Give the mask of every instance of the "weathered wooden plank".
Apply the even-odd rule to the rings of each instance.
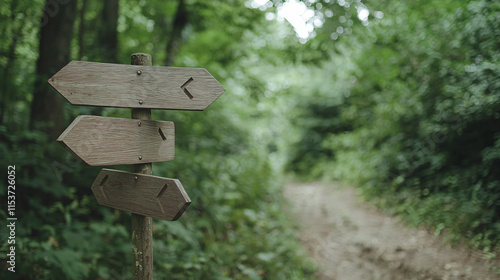
[[[66,148],[81,160],[89,165],[95,166],[125,164],[134,164],[174,160],[175,149],[174,122],[139,120],[82,115],[77,117],[67,129],[61,134],[57,140],[63,144]]]
[[[130,65],[76,61],[72,61],[49,79],[49,84],[73,105],[83,105],[113,107],[140,108],[184,110],[204,110],[216,100],[225,90],[219,82],[206,70],[202,68],[190,68]]]
[[[176,179],[171,179],[154,176],[107,169],[102,169],[95,180],[91,188],[99,204],[117,209],[151,217],[172,221],[177,220],[187,208],[191,202],[180,181]]]

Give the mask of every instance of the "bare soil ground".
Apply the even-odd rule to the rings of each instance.
[[[305,183],[303,184],[288,184],[285,188],[285,196],[293,206],[294,214],[301,231],[299,238],[311,257],[321,269],[318,278],[322,280],[372,280],[453,279],[489,280],[500,279],[500,275],[494,272],[500,268],[499,260],[485,260],[479,252],[473,252],[463,245],[452,247],[424,229],[407,228],[396,218],[382,214],[373,207],[360,202],[354,189],[337,184]]]

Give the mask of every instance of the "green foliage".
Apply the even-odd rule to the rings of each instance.
[[[159,279],[226,279],[288,279],[293,275],[299,279],[311,276],[313,271],[296,241],[287,216],[282,210],[281,190],[277,181],[271,177],[273,170],[259,149],[252,148],[248,133],[234,126],[228,117],[220,114],[217,110],[207,110],[200,119],[201,113],[178,113],[156,112],[163,117],[169,116],[175,120],[177,131],[177,156],[176,161],[154,164],[154,175],[182,178],[182,182],[192,200],[192,204],[178,223],[155,220],[155,272]],[[131,274],[131,257],[129,225],[130,215],[98,205],[92,195],[89,187],[99,170],[73,163],[57,143],[48,143],[42,134],[14,136],[3,130],[1,150],[19,151],[4,159],[3,164],[15,161],[18,181],[17,211],[20,225],[17,229],[18,267],[18,274],[31,278],[44,279],[62,278],[67,279],[121,279]],[[5,209],[0,209],[2,218],[6,218]],[[58,175],[62,175],[63,182],[58,181]]]
[[[302,117],[312,115],[316,122],[305,127],[304,135],[322,140],[305,150],[321,148],[320,154],[329,158],[309,164],[309,170],[320,170],[325,177],[345,179],[361,187],[365,195],[382,207],[404,216],[413,225],[425,224],[439,233],[448,232],[447,238],[455,242],[465,238],[475,247],[487,252],[498,249],[500,238],[500,172],[500,117],[499,46],[498,42],[500,5],[491,1],[473,1],[466,3],[430,0],[407,3],[392,3],[379,7],[386,14],[379,24],[372,24],[354,40],[345,44],[358,50],[344,53],[345,55],[357,54],[350,59],[356,66],[351,72],[351,80],[355,81],[349,88],[341,105],[322,103],[319,109],[314,102],[309,102]],[[324,123],[329,123],[325,132],[321,130]],[[300,165],[293,165],[294,170],[300,170]],[[325,110],[332,115],[324,117]]]
[[[205,112],[154,111],[153,119],[174,121],[176,126],[176,161],[154,164],[154,175],[180,179],[192,200],[191,206],[178,222],[154,221],[155,277],[161,279],[305,279],[314,277],[314,268],[298,244],[281,195],[280,174],[282,166],[310,178],[321,176],[344,179],[360,186],[364,194],[378,205],[403,216],[413,225],[425,224],[439,234],[446,232],[452,242],[464,238],[493,257],[497,255],[500,232],[500,168],[499,27],[499,4],[492,1],[373,1],[366,5],[359,1],[303,1],[322,22],[322,27],[316,26],[307,43],[303,37],[300,45],[290,26],[277,20],[266,21],[264,13],[247,1],[208,1],[186,0],[187,24],[181,33],[181,46],[174,59],[175,66],[204,67],[229,90]],[[98,205],[89,189],[100,168],[85,167],[59,145],[40,132],[28,130],[38,43],[36,35],[44,1],[6,1],[0,9],[0,63],[1,67],[0,140],[1,166],[16,164],[18,187],[16,209],[19,219],[16,235],[18,275],[26,279],[128,279],[131,273],[130,214]],[[179,1],[127,1],[119,1],[117,59],[126,65],[132,52],[151,52],[155,66],[164,64]],[[95,61],[103,61],[99,35],[102,1],[87,0],[84,12],[76,20],[71,58]],[[64,109],[67,124],[80,113],[129,118],[130,110],[85,108],[66,104]],[[357,12],[366,8],[371,12],[367,20],[358,20]],[[273,1],[274,6],[258,7],[270,14],[283,1]],[[0,217],[5,220],[7,214],[2,207]],[[5,192],[0,192],[0,200],[5,200]]]
[[[261,118],[248,117],[248,112],[255,111],[257,92],[244,91],[238,96],[229,92],[204,112],[153,112],[153,119],[174,121],[176,128],[176,161],[154,164],[154,175],[180,179],[193,202],[178,222],[154,221],[154,255],[155,279],[308,279],[314,276],[314,269],[295,237],[296,233],[284,208],[279,176],[269,160],[266,146],[261,145],[255,131]],[[12,60],[17,71],[10,73],[18,79],[6,97],[17,99],[16,108],[9,107],[9,113],[0,126],[1,167],[15,163],[17,172],[16,213],[19,220],[16,230],[16,276],[25,279],[130,279],[132,265],[131,255],[130,214],[98,205],[89,188],[101,168],[83,166],[59,144],[47,139],[42,132],[28,130],[28,124],[37,46],[36,39],[28,39],[26,33],[16,51],[20,54]],[[241,84],[249,80],[233,80],[231,73],[241,70],[242,61],[252,53],[245,47],[254,43],[251,39],[268,30],[261,11],[245,8],[242,1],[224,2],[186,1],[190,13],[189,24],[184,33],[186,43],[176,58],[176,65],[205,67],[224,84]],[[177,5],[175,1],[125,1],[120,1],[119,36],[118,57],[121,63],[128,63],[131,52],[151,52],[155,65],[162,65],[172,21]],[[99,29],[101,2],[88,0],[84,15],[77,20],[71,58],[98,61],[102,60],[97,33]],[[67,125],[79,114],[96,114],[129,118],[130,111],[123,109],[99,109],[66,105],[64,109]],[[11,276],[3,263],[0,278],[7,279]],[[2,50],[8,46],[7,39],[12,39],[12,33],[5,33],[6,41],[1,41]],[[8,58],[3,52],[0,57],[1,66],[7,62]],[[6,209],[1,207],[0,217],[5,220]],[[28,17],[33,22],[38,22],[38,15]],[[83,44],[76,39],[82,30]],[[0,200],[6,201],[5,192],[0,192]],[[5,253],[7,244],[2,243],[1,251]],[[78,21],[83,21],[85,28],[80,29]],[[259,80],[254,80],[255,87],[261,87]],[[28,49],[34,56],[24,56]],[[27,5],[27,1],[16,1],[23,5]],[[41,10],[42,3],[38,6],[32,8]],[[0,10],[9,17],[8,11]]]

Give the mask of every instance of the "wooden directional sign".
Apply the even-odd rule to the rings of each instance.
[[[82,115],[77,117],[67,129],[61,134],[57,140],[62,143],[65,147],[81,160],[89,165],[95,166],[125,164],[133,164],[173,160],[175,147],[174,130],[174,122],[130,119],[112,118],[96,116]]]
[[[72,61],[49,79],[49,84],[69,101],[72,105],[84,105],[114,107],[186,110],[204,110],[218,98],[225,90],[215,78],[206,70],[202,68],[190,68],[147,66],[129,65],[76,61]]]
[[[160,177],[107,169],[102,169],[93,184],[91,188],[98,202],[102,205],[146,216],[172,221],[178,219],[191,203],[190,199],[179,180]]]

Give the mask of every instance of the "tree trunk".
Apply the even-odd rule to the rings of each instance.
[[[58,93],[51,89],[47,82],[48,78],[68,63],[70,59],[71,42],[73,37],[73,27],[75,19],[77,2],[76,0],[62,1],[47,0],[44,9],[44,14],[42,14],[39,49],[39,56],[36,66],[36,78],[33,98],[31,106],[30,129],[39,129],[43,131],[48,135],[50,139],[56,139],[59,134],[64,130],[63,98]]]
[[[171,35],[167,44],[165,64],[167,66],[172,66],[174,62],[180,46],[182,42],[182,32],[186,26],[188,22],[188,14],[186,9],[185,0],[179,0],[179,2],[176,14],[171,32]]]
[[[78,30],[78,37],[79,53],[78,58],[81,59],[85,56],[85,51],[86,51],[84,39],[85,29],[85,15],[87,7],[87,0],[82,0],[82,2],[80,10],[80,16],[79,14],[80,20]]]
[[[10,9],[11,9],[11,13],[10,22],[15,26],[17,25],[17,28],[13,27],[12,36],[12,40],[9,46],[7,57],[7,62],[4,69],[2,78],[3,82],[1,86],[2,91],[2,95],[0,97],[0,124],[4,124],[4,117],[9,116],[9,110],[5,110],[10,107],[5,105],[10,103],[13,104],[15,99],[14,91],[12,91],[13,85],[11,74],[14,66],[15,56],[16,49],[18,42],[22,29],[22,25],[16,21],[16,8],[17,1],[12,1]]]
[[[119,0],[106,0],[103,5],[102,16],[102,25],[100,26],[98,39],[101,52],[100,57],[104,62],[108,62],[117,63],[118,61],[117,53],[118,45],[118,37],[117,26],[118,22]]]

